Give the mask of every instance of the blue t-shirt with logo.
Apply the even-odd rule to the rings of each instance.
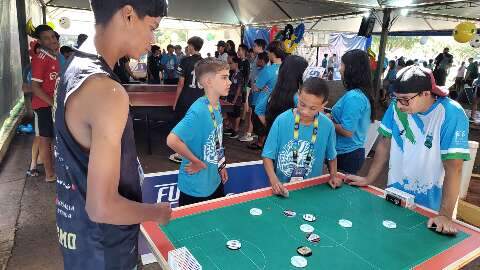
[[[196,174],[190,175],[185,171],[185,166],[191,162],[184,157],[181,164],[178,177],[178,187],[182,192],[194,197],[208,197],[217,189],[220,183],[220,177],[218,173],[218,167],[216,145],[216,136],[219,136],[220,143],[222,143],[223,127],[223,120],[219,106],[214,110],[215,118],[217,125],[217,131],[216,133],[208,106],[209,102],[207,98],[203,96],[193,103],[182,120],[175,126],[172,132],[182,140],[193,154],[207,165],[207,168],[202,170]]]
[[[276,174],[281,182],[289,182],[293,171],[296,165],[293,161],[293,151],[295,146],[294,135],[295,116],[293,110],[289,109],[277,117],[273,124],[268,136],[262,153],[262,157],[274,160]],[[325,159],[331,160],[335,159],[337,154],[335,148],[335,129],[333,124],[330,119],[320,112],[318,116],[319,125],[317,139],[314,145],[314,152],[309,167],[305,168],[307,172],[305,178],[309,178],[321,176],[323,171],[323,166]],[[306,158],[310,150],[311,138],[313,133],[314,123],[308,126],[300,124],[298,141],[299,145],[298,161],[297,164],[301,167],[306,166]]]
[[[426,112],[422,113],[408,114],[400,111],[393,101],[384,115],[378,132],[383,136],[391,139],[388,181],[388,187],[394,187],[415,196],[415,203],[438,211],[440,209],[445,172],[443,162],[450,159],[469,160],[470,156],[468,141],[469,124],[468,119],[461,105],[449,98],[438,98]]]
[[[255,112],[258,116],[262,116],[266,115],[266,110],[268,102],[270,95],[275,87],[278,77],[278,73],[280,64],[272,64],[265,67],[259,72],[257,79],[255,83],[257,87],[260,91],[258,94],[256,99]]]
[[[371,111],[370,101],[360,89],[354,89],[346,92],[337,102],[332,109],[332,116],[335,123],[341,124],[344,129],[353,133],[353,137],[345,137],[341,135],[337,135],[337,140],[336,147],[338,154],[342,154],[349,153],[358,149],[363,148],[370,123]]]

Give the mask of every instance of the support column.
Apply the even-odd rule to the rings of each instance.
[[[378,63],[374,78],[374,94],[375,94],[374,98],[377,102],[380,98],[380,93],[382,78],[381,78],[383,70],[383,65],[385,58],[386,44],[387,44],[390,25],[391,15],[392,9],[387,8],[383,10],[383,14],[382,29],[379,50],[378,59]]]

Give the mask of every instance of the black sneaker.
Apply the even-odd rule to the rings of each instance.
[[[233,139],[237,139],[239,136],[239,134],[237,132],[233,131],[229,137],[229,138]]]
[[[224,132],[225,135],[230,135],[235,131],[232,129],[225,129]]]

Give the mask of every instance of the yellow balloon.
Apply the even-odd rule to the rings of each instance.
[[[55,29],[55,24],[52,22],[47,22],[48,27],[49,25],[54,31]]]
[[[456,26],[453,32],[453,36],[456,41],[460,43],[465,43],[470,41],[476,34],[476,26],[474,23],[470,22],[462,22]]]

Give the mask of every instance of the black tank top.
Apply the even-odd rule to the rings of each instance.
[[[64,260],[64,268],[76,270],[96,269],[123,269],[132,270],[136,265],[138,254],[137,246],[138,242],[139,225],[122,226],[96,223],[90,220],[85,210],[89,156],[74,139],[66,126],[65,117],[65,105],[69,96],[79,89],[83,82],[92,75],[103,74],[117,81],[117,77],[102,58],[95,54],[76,51],[75,56],[69,64],[62,78],[57,91],[57,105],[55,117],[55,166],[57,177],[57,184],[56,212],[58,237]],[[143,181],[143,172],[137,157],[133,131],[132,120],[129,115],[121,140],[121,154],[120,175],[118,191],[120,195],[130,200],[141,202],[141,181]]]

